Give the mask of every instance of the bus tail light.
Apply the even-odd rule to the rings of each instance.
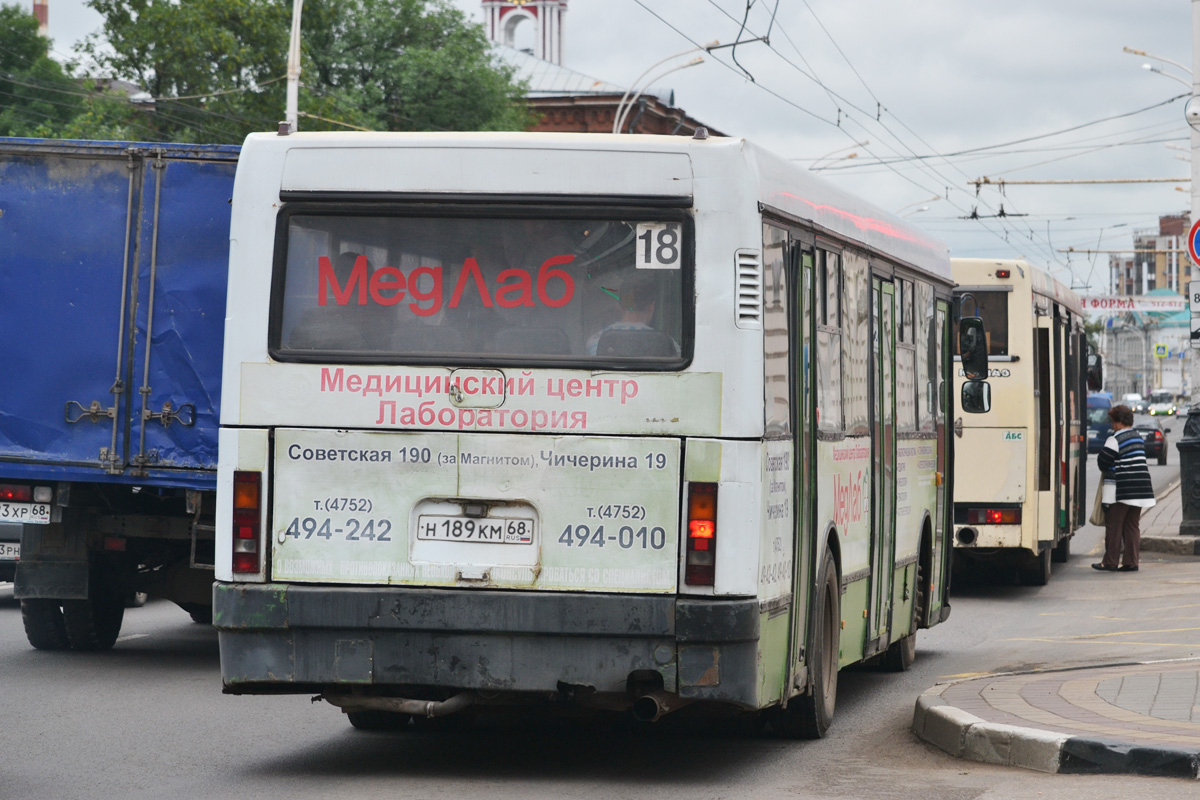
[[[713,586],[715,581],[717,483],[689,483],[687,525],[687,544],[685,570],[685,583],[694,586]]]
[[[967,523],[976,525],[983,524],[1021,524],[1021,508],[972,508],[967,511]]]
[[[239,574],[256,574],[261,570],[261,473],[255,472],[236,471],[234,475],[233,494],[233,555],[232,572]]]

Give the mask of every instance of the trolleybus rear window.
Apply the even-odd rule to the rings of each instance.
[[[975,307],[974,314],[983,319],[985,325],[989,356],[1009,356],[1008,342],[1009,334],[1008,306],[1009,292],[971,289],[969,293],[975,302],[974,307],[968,297],[963,310],[964,315],[971,316]],[[955,355],[959,355],[957,337],[955,337]]]
[[[280,360],[409,363],[537,364],[591,367],[609,365],[642,369],[678,369],[687,362],[691,313],[682,300],[691,296],[691,225],[684,214],[658,210],[642,216],[515,217],[479,208],[433,216],[389,211],[353,215],[340,211],[293,207],[284,211],[278,234],[271,335],[272,355]]]

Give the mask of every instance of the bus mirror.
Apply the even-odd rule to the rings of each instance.
[[[1103,385],[1103,360],[1101,355],[1093,351],[1089,351],[1087,359],[1087,365],[1086,374],[1088,391],[1096,392],[1101,390]]]
[[[978,317],[962,317],[960,321],[960,346],[962,365],[964,376],[968,381],[984,380],[988,375],[988,349],[986,335],[983,320]]]
[[[990,394],[990,385],[987,381],[977,380],[969,380],[962,384],[960,406],[964,412],[976,414],[989,412],[991,403]]]

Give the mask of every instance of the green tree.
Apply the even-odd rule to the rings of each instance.
[[[14,5],[0,5],[0,136],[50,136],[84,109],[85,91],[60,65],[49,57],[50,41],[38,35],[38,24],[27,8]]]
[[[531,120],[511,70],[492,60],[484,31],[442,0],[307,0],[303,13],[300,107],[302,130],[361,128],[376,130],[494,130],[527,128]],[[273,130],[284,115],[286,60],[292,5],[291,0],[91,0],[87,3],[104,17],[103,29],[85,42],[83,49],[101,71],[144,87],[154,98],[152,114],[127,108],[121,122],[146,131],[139,138],[173,141],[240,143],[249,131]],[[110,112],[93,111],[101,122],[112,124]]]

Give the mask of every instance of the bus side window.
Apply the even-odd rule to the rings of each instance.
[[[818,249],[818,272],[823,292],[818,320],[817,347],[819,428],[824,431],[839,432],[844,430],[843,401],[843,350],[840,301],[842,280],[842,274],[840,254]]]

